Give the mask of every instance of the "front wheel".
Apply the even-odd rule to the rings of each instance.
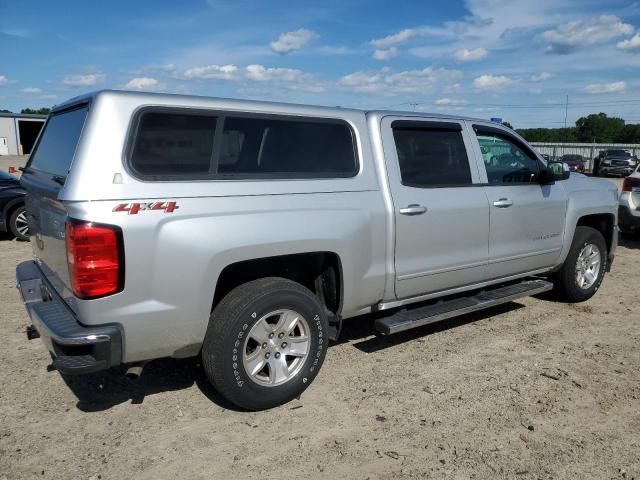
[[[287,279],[272,277],[249,282],[234,289],[221,300],[211,315],[202,350],[203,365],[207,376],[218,392],[235,405],[248,410],[262,410],[281,405],[301,395],[317,375],[326,354],[328,321],[322,305],[314,294],[302,285]]]
[[[603,235],[597,230],[590,227],[579,226],[576,229],[570,250],[563,266],[554,276],[554,285],[556,293],[561,301],[572,303],[581,302],[589,299],[595,294],[602,282],[606,268],[607,256],[607,247]]]

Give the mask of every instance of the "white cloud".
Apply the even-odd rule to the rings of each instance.
[[[495,20],[488,18],[482,18],[478,16],[470,16],[461,21],[452,21],[446,22],[441,26],[422,26],[415,28],[408,28],[382,38],[374,39],[369,42],[372,46],[382,49],[398,45],[419,37],[433,37],[451,39],[455,39],[468,33],[474,29],[483,27],[492,24]]]
[[[45,94],[40,96],[41,99],[54,99],[58,97],[57,95],[53,94]]]
[[[462,71],[428,67],[421,70],[413,70],[394,73],[386,68],[376,72],[355,72],[342,77],[340,81],[341,85],[351,90],[360,92],[381,93],[387,95],[393,95],[401,93],[428,93],[439,90],[460,80],[463,76]]]
[[[464,100],[455,99],[447,98],[449,97],[445,97],[435,100],[434,103],[435,105],[446,106],[462,106],[467,105],[468,102]]]
[[[364,72],[356,72],[343,76],[340,81],[342,85],[356,91],[365,92],[374,92],[379,90],[381,85],[380,83],[383,77],[381,73],[368,74]]]
[[[309,74],[297,69],[287,68],[274,68],[268,67],[258,64],[251,64],[244,67],[240,67],[231,64],[227,65],[211,65],[196,67],[185,70],[180,78],[189,79],[202,79],[225,80],[238,82],[247,81],[267,84],[291,90],[296,90],[310,92],[321,92],[326,89],[319,81]]]
[[[259,64],[250,64],[245,69],[245,78],[251,81],[269,83],[291,90],[297,90],[318,93],[326,89],[314,79],[312,75],[302,72],[301,70],[288,68],[269,68]]]
[[[589,84],[583,89],[587,93],[595,94],[608,93],[615,93],[624,92],[626,89],[626,84],[623,80],[618,82],[604,83],[595,83]]]
[[[471,50],[464,48],[459,50],[454,53],[454,57],[459,61],[465,62],[472,61],[478,61],[486,58],[488,53],[486,49],[480,47]]]
[[[158,80],[148,77],[137,77],[132,79],[125,85],[124,89],[145,90],[143,89],[152,90],[158,88],[159,84]]]
[[[205,79],[228,80],[233,80],[238,69],[235,65],[228,64],[230,65],[210,65],[198,67],[194,67],[186,70],[183,74],[186,79]]]
[[[547,72],[542,72],[542,73],[535,75],[530,76],[529,79],[530,82],[542,82],[551,78],[553,75]]]
[[[474,79],[473,84],[474,88],[481,90],[494,90],[501,89],[507,87],[513,83],[513,81],[511,78],[504,76],[496,76],[489,74],[484,74]]]
[[[640,33],[636,33],[632,38],[622,41],[617,44],[617,48],[624,51],[631,53],[635,53],[640,52]]]
[[[286,54],[301,49],[314,38],[317,36],[315,32],[301,28],[295,31],[283,33],[279,36],[278,40],[271,42],[270,45],[271,50],[280,54]]]
[[[392,48],[384,49],[376,49],[373,54],[372,57],[377,60],[385,61],[397,56],[398,50],[394,47],[390,47]]]
[[[404,29],[404,30],[388,36],[379,39],[375,39],[370,42],[373,46],[380,48],[388,48],[405,42],[412,38],[420,35],[420,29]]]
[[[8,83],[9,83],[9,81],[6,76],[2,75],[0,75],[0,85],[4,85]]]
[[[24,29],[10,28],[2,28],[4,29],[0,29],[0,33],[8,36],[12,36],[21,38],[25,38],[30,36],[30,34],[29,30]]]
[[[547,49],[548,52],[560,54],[566,54],[583,47],[607,42],[623,35],[630,35],[635,30],[632,25],[624,23],[615,15],[603,15],[586,21],[571,21],[561,25],[554,29],[543,32],[541,36],[544,41],[548,44]]]
[[[267,68],[262,65],[257,64],[247,65],[245,75],[248,79],[256,81],[295,81],[300,79],[304,75],[302,71],[296,69],[284,68]]]
[[[93,73],[95,74],[73,75],[68,75],[64,77],[63,82],[65,85],[74,86],[93,86],[105,80],[105,75],[101,73]]]
[[[36,87],[26,87],[20,90],[23,92],[28,93],[41,93],[42,91],[40,88]]]

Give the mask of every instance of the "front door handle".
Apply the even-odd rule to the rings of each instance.
[[[501,198],[498,200],[493,202],[493,206],[497,207],[498,208],[507,208],[513,205],[513,201],[507,198]]]
[[[413,215],[419,215],[425,213],[427,210],[427,208],[418,204],[411,204],[406,207],[400,209],[400,214],[412,216]]]

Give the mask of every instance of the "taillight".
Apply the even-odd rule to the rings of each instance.
[[[71,287],[74,295],[82,299],[92,299],[113,294],[122,290],[124,281],[124,260],[122,236],[121,231],[118,227],[73,220],[68,220],[66,224],[66,249]]]
[[[622,189],[623,192],[631,192],[633,188],[640,188],[640,178],[634,177],[626,177],[623,182]]]

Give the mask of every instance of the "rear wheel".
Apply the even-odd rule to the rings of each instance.
[[[572,303],[584,301],[592,297],[598,289],[603,279],[606,267],[607,257],[607,249],[605,239],[599,231],[590,227],[579,226],[576,229],[571,248],[563,266],[554,276],[554,282],[555,290],[560,300]]]
[[[250,410],[268,409],[285,403],[301,395],[314,379],[323,363],[327,347],[327,335],[328,321],[322,305],[314,294],[302,285],[286,279],[271,277],[249,282],[236,288],[223,298],[211,315],[202,350],[203,366],[208,377],[218,392],[237,406]]]
[[[20,240],[29,240],[29,231],[26,213],[26,210],[24,206],[20,206],[15,210],[12,213],[9,219],[9,227],[13,235]]]

